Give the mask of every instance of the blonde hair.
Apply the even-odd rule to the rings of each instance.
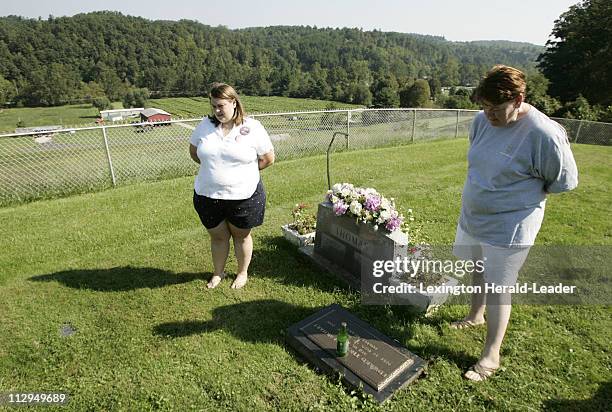
[[[477,102],[481,102],[485,100],[490,103],[495,105],[504,103],[513,99],[519,95],[525,93],[526,89],[526,77],[523,72],[513,67],[502,65],[497,65],[490,69],[481,80],[478,86],[474,91],[473,100]]]
[[[213,99],[213,98],[226,100],[230,100],[236,102],[236,107],[234,111],[233,119],[236,125],[242,124],[244,119],[246,116],[243,106],[237,93],[233,87],[227,84],[223,83],[214,83],[211,85],[211,89],[209,93],[209,99]],[[217,126],[220,122],[214,115],[210,115],[210,120]]]

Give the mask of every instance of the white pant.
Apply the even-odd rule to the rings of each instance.
[[[517,247],[512,248],[495,246],[479,241],[468,234],[458,225],[455,241],[453,248],[453,254],[461,259],[468,260],[482,260],[484,264],[484,272],[483,274],[485,283],[507,286],[511,286],[517,283],[518,274],[526,259],[531,246]]]

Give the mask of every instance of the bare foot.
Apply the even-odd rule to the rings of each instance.
[[[245,273],[241,274],[238,274],[231,286],[232,289],[239,289],[245,286],[248,280],[248,275]]]
[[[225,277],[225,273],[220,274],[222,275],[213,275],[209,282],[207,284],[207,288],[210,289],[216,288],[221,282]]]
[[[465,329],[479,326],[485,324],[485,320],[483,319],[476,319],[474,320],[465,318],[465,319],[460,320],[456,321],[450,323],[450,328],[455,329]]]

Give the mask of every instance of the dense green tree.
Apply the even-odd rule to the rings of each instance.
[[[440,100],[441,101],[443,108],[454,109],[468,109],[473,110],[479,108],[478,104],[473,103],[470,98],[464,94],[451,94]]]
[[[547,42],[547,49],[539,58],[539,65],[543,73],[550,81],[549,93],[554,97],[558,97],[562,102],[575,101],[580,94],[591,104],[600,104],[606,106],[612,104],[612,68],[611,64],[612,48],[612,0],[586,0],[573,6],[556,21],[551,35],[552,39]]]
[[[94,81],[90,82],[82,85],[81,89],[80,94],[87,103],[92,103],[94,99],[101,97],[106,97],[103,87],[98,83]]]
[[[527,75],[527,82],[526,101],[547,115],[552,115],[561,108],[561,103],[556,99],[551,97],[547,93],[549,82],[543,74],[539,72],[532,72]]]
[[[400,102],[398,91],[399,87],[397,81],[393,75],[381,75],[379,74],[373,83],[371,88],[372,94],[372,107],[384,108],[387,107],[398,107]]]
[[[440,81],[443,86],[455,86],[460,84],[460,65],[458,59],[451,57],[446,57],[445,61],[442,63],[440,73]]]
[[[120,79],[115,70],[102,64],[103,65],[98,65],[99,70],[97,75],[96,80],[102,87],[106,96],[110,99],[114,101],[119,100],[124,96],[127,91],[127,85]]]
[[[440,80],[436,77],[432,77],[428,79],[428,82],[430,89],[432,99],[436,100],[441,93],[441,87],[442,85]]]
[[[372,94],[369,87],[363,83],[351,82],[347,88],[346,97],[346,101],[350,103],[364,105],[369,107],[372,103]]]
[[[429,83],[423,79],[419,79],[414,82],[414,84],[408,88],[404,89],[400,93],[400,103],[401,107],[412,108],[410,107],[419,108],[423,108],[430,107],[431,102],[430,99],[430,90]]]
[[[112,105],[110,100],[105,96],[98,96],[100,97],[95,97],[92,102],[92,106],[97,108],[100,111],[111,109]]]
[[[307,96],[312,97],[323,100],[331,98],[332,89],[327,80],[328,75],[328,71],[322,68],[318,62],[313,65],[310,74],[312,80],[310,88],[307,93]]]
[[[150,95],[148,89],[144,88],[132,88],[127,91],[122,100],[124,108],[145,107]]]
[[[0,107],[5,106],[8,102],[12,102],[17,93],[15,87],[13,83],[7,80],[0,74]]]
[[[599,118],[598,120],[602,122],[612,123],[612,105],[602,108],[599,114]]]
[[[45,67],[40,67],[30,72],[27,79],[26,87],[21,93],[26,99],[26,103],[33,106],[50,106],[70,103],[77,98],[76,93],[80,88],[80,81],[77,73],[68,66],[58,63],[52,63]]]
[[[581,95],[579,95],[575,100],[571,102],[567,102],[564,106],[559,109],[556,115],[561,117],[573,119],[588,120],[594,121],[598,120],[599,116],[599,108],[591,106],[588,100]]]
[[[464,63],[461,67],[459,75],[460,79],[460,84],[466,86],[474,86],[478,84],[480,78],[488,69],[488,67],[479,67],[479,65],[471,63]],[[433,94],[433,88],[432,91]]]
[[[345,69],[341,67],[334,67],[329,71],[328,76],[328,83],[331,88],[331,96],[333,100],[338,101],[349,101],[347,94],[349,86],[349,78],[347,73]]]
[[[294,50],[281,50],[282,55],[276,55],[274,58],[269,76],[269,80],[271,88],[271,94],[276,95],[288,96],[293,95],[298,91],[301,75],[297,58]]]

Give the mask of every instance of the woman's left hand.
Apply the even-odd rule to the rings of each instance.
[[[275,160],[275,156],[274,151],[271,151],[263,155],[258,158],[258,164],[259,170],[262,170],[269,166],[273,164]]]

